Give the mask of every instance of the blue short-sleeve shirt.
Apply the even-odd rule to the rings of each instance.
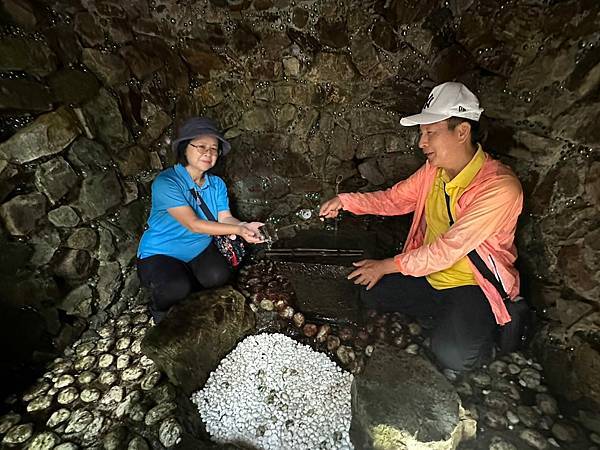
[[[205,183],[200,187],[196,185],[188,172],[180,163],[163,171],[157,176],[152,185],[152,199],[150,215],[147,222],[148,228],[143,234],[138,249],[137,256],[142,259],[154,255],[167,255],[188,262],[207,248],[213,238],[209,235],[191,232],[166,211],[170,208],[184,206],[190,206],[201,220],[209,220],[195,200],[189,189],[194,189],[199,193],[213,215],[217,219],[219,212],[230,210],[226,186],[224,182],[220,177],[210,174],[205,174]]]

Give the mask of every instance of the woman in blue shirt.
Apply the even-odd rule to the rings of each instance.
[[[152,183],[152,204],[146,230],[142,236],[138,250],[137,268],[141,283],[152,290],[152,300],[150,311],[157,324],[171,307],[186,297],[194,290],[221,286],[227,282],[231,274],[229,264],[213,242],[212,236],[225,235],[237,235],[249,243],[263,242],[258,228],[264,224],[257,222],[246,223],[238,220],[230,212],[226,186],[221,177],[208,173],[220,156],[229,153],[230,145],[218,130],[216,123],[210,119],[202,117],[188,119],[179,130],[173,143],[177,164],[161,172]],[[199,195],[217,221],[209,220],[196,200]]]

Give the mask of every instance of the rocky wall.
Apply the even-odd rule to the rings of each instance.
[[[600,134],[596,125],[600,95],[600,7],[595,0],[482,0],[367,1],[213,0],[209,1],[1,0],[3,21],[0,42],[0,208],[1,228],[0,295],[14,329],[2,327],[10,338],[22,334],[28,360],[44,360],[68,342],[91,320],[101,320],[122,306],[116,299],[137,297],[138,287],[132,265],[149,204],[149,188],[154,175],[174,161],[168,147],[174,126],[192,114],[205,114],[219,120],[234,148],[216,170],[227,179],[235,212],[241,217],[272,221],[282,231],[320,225],[314,216],[301,220],[301,210],[315,211],[320,201],[339,191],[382,189],[411,174],[424,161],[416,146],[416,130],[399,127],[399,117],[419,110],[432,85],[453,79],[465,82],[479,95],[487,117],[485,148],[515,169],[525,188],[526,203],[518,234],[525,295],[535,303],[547,325],[539,336],[540,347],[567,357],[551,358],[555,373],[571,373],[567,387],[581,382],[598,361],[600,262],[597,236],[600,232]],[[391,249],[400,245],[405,222],[390,220],[367,224],[384,234]],[[578,391],[569,399],[600,398],[598,390]],[[586,348],[585,365],[568,348]]]

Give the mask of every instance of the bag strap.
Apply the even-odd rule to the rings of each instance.
[[[494,275],[474,248],[467,255],[473,264],[485,279],[489,281],[496,289],[504,301],[510,301],[511,299],[498,279]],[[450,226],[454,225],[454,222],[451,211],[450,202],[450,198],[445,189],[445,184],[444,186],[444,192]]]
[[[214,216],[211,212],[199,193],[193,188],[190,189],[191,194],[194,198],[204,213],[208,220],[217,222]]]

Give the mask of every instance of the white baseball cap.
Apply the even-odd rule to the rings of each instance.
[[[433,88],[423,108],[421,113],[402,118],[400,122],[402,126],[409,126],[430,124],[445,120],[451,117],[460,117],[476,121],[478,121],[483,111],[476,96],[462,83],[454,82],[447,82]]]

